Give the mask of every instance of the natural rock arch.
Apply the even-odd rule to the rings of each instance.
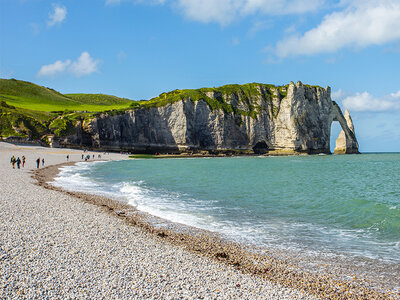
[[[348,110],[345,111],[345,115],[343,115],[338,105],[334,103],[332,111],[333,115],[332,121],[338,121],[342,128],[338,138],[336,139],[336,143],[334,151],[335,154],[348,154],[359,153],[358,148],[358,143],[355,136],[354,127],[350,114]]]
[[[322,153],[331,154],[330,147],[331,125],[333,121],[337,121],[341,126],[343,132],[342,136],[344,140],[342,147],[339,147],[336,153],[358,153],[358,144],[354,132],[354,128],[348,112],[345,117],[336,102],[331,100],[331,91],[330,87],[324,88],[304,85],[300,82],[295,83],[291,82],[288,87],[287,96],[280,101],[278,116],[272,119],[273,123],[273,127],[271,133],[269,148],[269,153],[273,154],[275,150],[286,152],[291,151],[298,153],[306,153],[313,154]]]

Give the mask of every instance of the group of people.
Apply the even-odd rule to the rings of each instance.
[[[10,163],[12,164],[12,168],[15,168],[15,164],[19,170],[20,169],[22,163],[22,167],[24,167],[25,166],[26,158],[25,156],[19,157],[16,158],[14,155],[11,158]],[[43,158],[38,157],[36,160],[36,164],[38,169],[40,166],[40,164],[41,162],[43,167],[45,164],[45,159]],[[83,159],[86,161],[90,160],[91,156],[92,155],[88,154],[86,155],[82,154],[82,161]],[[66,157],[66,160],[69,161],[70,155],[69,157],[69,153]],[[98,159],[101,159],[101,154],[98,154]],[[95,154],[94,155],[93,153],[92,158],[95,159]]]
[[[37,168],[39,168],[40,164],[40,157],[36,160]],[[42,166],[46,165],[45,164],[45,161],[43,157],[41,161],[42,161]]]
[[[15,165],[17,165],[17,167],[19,170],[22,162],[22,167],[26,166],[25,165],[26,160],[25,155],[24,157],[23,155],[21,160],[20,157],[15,158],[15,156],[13,155],[10,160],[10,162],[12,165],[13,169],[15,169]]]
[[[18,157],[17,158],[13,155],[10,160],[11,165],[12,163],[12,168],[15,169],[15,165],[17,165],[17,168],[20,169],[22,163],[22,167],[24,168],[26,160],[26,156]],[[40,162],[42,162],[42,166],[46,165],[45,164],[45,162],[44,158],[40,159],[40,157],[36,159],[37,168],[41,167],[40,166]]]
[[[85,160],[86,161],[90,160],[90,154],[87,154],[86,157],[83,153],[81,157],[81,158]],[[99,154],[98,153],[98,158],[101,159],[101,155]],[[95,155],[93,153],[92,158],[95,159]]]

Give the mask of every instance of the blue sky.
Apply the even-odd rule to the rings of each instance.
[[[179,88],[195,88],[233,83],[259,82],[280,85],[298,81],[312,85],[331,86],[333,93],[332,97],[343,109],[348,108],[352,116],[361,151],[400,151],[400,0],[336,0],[108,0],[66,1],[22,0],[0,0],[0,77],[25,80],[53,88],[63,93],[104,93],[132,99],[149,99],[163,92]],[[338,127],[334,126],[333,139],[338,135]]]

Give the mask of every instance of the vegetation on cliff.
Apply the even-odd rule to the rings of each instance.
[[[225,85],[220,87],[209,88],[191,89],[176,90],[169,92],[163,93],[156,97],[147,101],[140,101],[132,103],[131,107],[135,109],[144,108],[160,107],[183,100],[190,100],[195,102],[201,100],[207,103],[211,110],[220,109],[227,113],[232,113],[240,115],[246,115],[254,117],[263,109],[268,108],[261,103],[266,101],[274,116],[277,111],[273,104],[274,97],[279,101],[287,95],[287,90],[288,86],[276,86],[268,84],[252,83],[240,85],[236,84]]]
[[[87,105],[93,105],[95,109],[90,108],[86,110],[96,111],[99,110],[101,111],[105,109],[122,109],[126,108],[130,106],[132,102],[132,100],[124,98],[120,98],[112,95],[98,94],[64,94],[68,97],[83,104],[87,107]]]
[[[20,109],[10,105],[8,105],[3,99],[0,103],[0,136],[7,136],[28,137],[32,139],[38,139],[47,132],[47,128],[46,123],[48,116],[40,112],[32,111],[24,109]]]
[[[87,121],[103,113],[110,115],[123,114],[126,110],[147,109],[160,107],[180,101],[186,100],[195,102],[201,100],[207,103],[211,110],[221,110],[226,113],[256,118],[261,111],[267,111],[273,118],[278,115],[280,101],[287,96],[288,85],[282,86],[276,86],[268,84],[252,83],[240,85],[236,84],[225,85],[220,87],[176,90],[164,93],[150,100],[135,101],[110,95],[96,94],[62,94],[50,88],[39,86],[29,82],[12,79],[0,79],[0,137],[15,136],[38,139],[47,134],[54,134],[58,136],[65,136],[73,133],[77,121]],[[240,123],[241,118],[237,118]]]
[[[94,113],[115,110],[119,110],[123,111],[131,107],[132,100],[101,94],[74,94],[64,95],[50,88],[39,86],[29,82],[12,79],[0,79],[0,137],[16,136],[17,137],[24,137],[32,139],[39,139],[46,134],[54,134],[57,136],[61,136],[69,134],[73,132],[76,121],[91,118]]]

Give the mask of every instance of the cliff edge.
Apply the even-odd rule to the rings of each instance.
[[[178,90],[163,94],[149,101],[145,101],[124,112],[115,114],[111,112],[101,113],[90,119],[79,121],[74,134],[62,138],[59,142],[61,146],[76,146],[94,148],[105,150],[124,150],[136,153],[173,153],[207,151],[211,153],[225,152],[266,154],[330,153],[330,141],[331,125],[334,120],[340,123],[342,131],[337,153],[358,153],[358,145],[349,113],[344,116],[336,103],[331,100],[330,89],[291,82],[289,85],[277,87],[264,84],[230,85],[217,88],[205,88],[197,90]]]

